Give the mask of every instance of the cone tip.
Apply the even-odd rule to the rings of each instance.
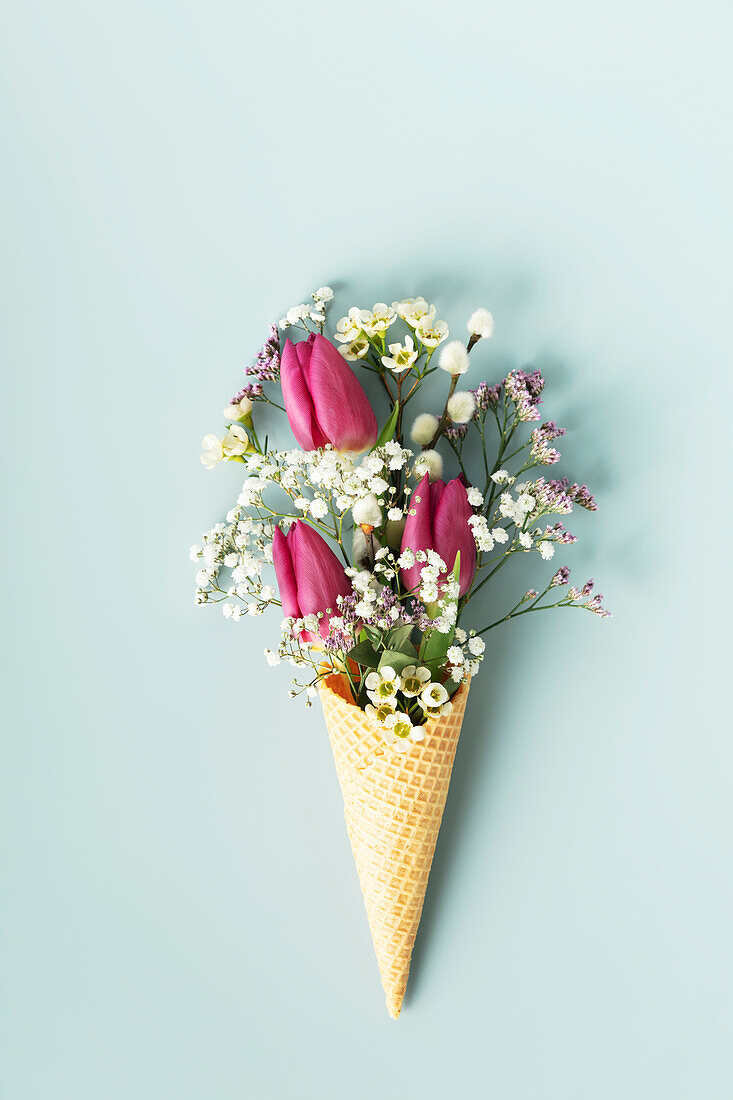
[[[402,996],[387,995],[386,1001],[388,1013],[392,1019],[397,1019],[400,1015],[403,1000]]]

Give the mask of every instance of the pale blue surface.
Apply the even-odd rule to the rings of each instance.
[[[2,40],[3,234],[4,653],[2,983],[2,1100],[487,1096],[523,1100],[715,1098],[731,1094],[731,739],[728,730],[729,487],[731,176],[729,143],[731,7],[722,3],[334,4],[27,3],[6,7]],[[193,605],[188,545],[228,507],[241,473],[232,465],[209,475],[198,462],[200,436],[221,426],[222,408],[271,319],[318,284],[341,280],[341,307],[417,292],[436,297],[455,332],[478,304],[494,310],[497,337],[475,357],[474,379],[532,361],[549,374],[547,412],[569,426],[566,469],[597,489],[602,510],[573,524],[584,540],[560,559],[601,580],[614,620],[558,614],[493,632],[490,666],[476,685],[436,860],[404,1016],[388,1020],[341,814],[340,799],[320,712],[286,702],[287,673],[264,668],[267,622],[234,625]]]

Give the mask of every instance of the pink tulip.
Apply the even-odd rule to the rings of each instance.
[[[460,477],[446,483],[439,479],[430,484],[428,473],[422,479],[411,499],[411,508],[406,520],[401,546],[402,551],[409,548],[414,551],[433,549],[446,563],[448,573],[452,570],[456,556],[460,550],[459,584],[461,596],[470,588],[476,567],[476,548],[472,530],[468,522],[474,511],[467,500],[466,485]],[[419,585],[422,563],[417,563],[410,568],[400,571],[405,588],[414,589]],[[445,580],[445,574],[439,578],[439,584]]]
[[[281,355],[281,385],[287,416],[298,443],[304,450],[312,450],[330,443],[340,452],[366,450],[376,442],[378,432],[376,418],[363,388],[341,355],[329,341],[320,335],[311,334],[307,340],[294,344],[288,339]]]
[[[326,612],[329,607],[333,614],[337,614],[337,596],[347,596],[352,589],[343,567],[334,553],[322,537],[309,524],[297,519],[286,535],[276,527],[273,536],[273,559],[284,615],[300,618],[312,613],[325,612],[319,621],[319,630],[322,637],[326,637],[330,616]],[[304,631],[301,636],[303,640],[316,640],[318,635]]]

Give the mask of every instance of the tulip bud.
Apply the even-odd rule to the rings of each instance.
[[[321,335],[312,334],[307,340],[294,344],[288,339],[283,350],[281,360],[281,385],[287,416],[296,439],[303,449],[311,450],[331,444],[340,452],[366,450],[376,442],[378,432],[376,418],[364,391],[356,377],[336,348]]]
[[[411,509],[406,521],[401,546],[402,551],[409,549],[415,552],[431,549],[438,553],[447,566],[446,572],[439,580],[444,583],[454,564],[457,555],[460,551],[459,581],[460,595],[465,594],[471,584],[476,568],[476,546],[469,521],[474,512],[468,501],[465,484],[457,477],[446,484],[439,479],[430,484],[426,473],[412,496]],[[402,579],[406,588],[413,589],[419,585],[422,566],[416,562],[411,568],[402,570]]]
[[[330,616],[338,613],[338,597],[351,593],[351,585],[342,565],[324,539],[308,524],[298,519],[290,528],[286,536],[278,527],[273,531],[273,560],[284,614],[289,617],[302,618],[310,614],[323,613],[319,621],[319,630],[321,637],[327,636]],[[301,635],[302,640],[318,641],[318,635],[304,630]]]

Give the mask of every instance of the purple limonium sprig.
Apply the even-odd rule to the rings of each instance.
[[[278,380],[280,376],[280,345],[278,327],[271,323],[270,334],[260,351],[256,355],[255,362],[252,366],[245,369],[245,373],[250,376],[255,376],[261,382]]]
[[[518,419],[522,422],[539,420],[540,416],[537,407],[541,401],[541,394],[545,384],[544,379],[540,371],[536,370],[530,373],[520,369],[509,371],[504,383],[507,394],[515,405]]]
[[[261,383],[250,383],[242,388],[230,401],[230,404],[236,404],[245,397],[252,401],[259,401],[266,400],[264,393],[263,387]]]
[[[597,510],[597,503],[585,484],[582,485],[576,482],[571,484],[566,476],[561,479],[548,481],[547,486],[550,490],[566,496],[570,501],[587,510],[592,511]]]
[[[490,387],[486,381],[482,381],[477,388],[471,391],[476,401],[476,416],[481,412],[485,412],[490,408],[496,409],[500,400],[502,387],[502,382]]]
[[[566,566],[562,566],[554,575],[550,583],[550,587],[564,586],[569,583],[570,569]]]
[[[531,447],[530,453],[536,464],[551,465],[560,460],[561,456],[558,450],[549,445],[552,441],[566,434],[566,429],[558,427],[554,421],[548,421],[539,428],[533,430],[530,435]]]

